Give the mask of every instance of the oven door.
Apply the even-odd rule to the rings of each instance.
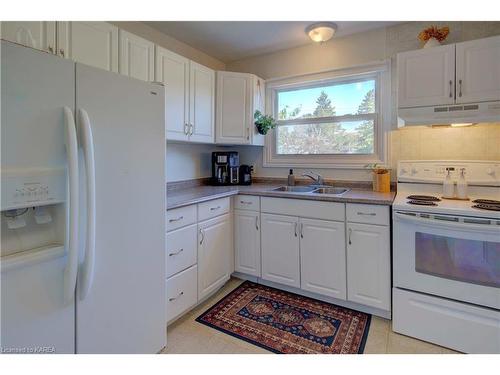
[[[394,249],[393,253],[394,263],[394,286],[485,306],[500,309],[500,224],[492,220],[444,215],[419,214],[414,212],[394,211]]]

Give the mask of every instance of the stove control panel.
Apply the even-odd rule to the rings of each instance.
[[[1,200],[1,211],[6,210],[47,205],[52,204],[60,203],[65,201],[66,187],[66,175],[64,169],[18,169],[14,170],[11,169],[7,170],[2,170],[1,179],[2,177],[1,186],[2,191]]]
[[[457,181],[463,168],[466,181],[471,185],[500,186],[500,161],[427,161],[414,160],[410,161],[399,161],[398,166],[397,174],[399,182],[441,183],[449,171],[452,180]]]

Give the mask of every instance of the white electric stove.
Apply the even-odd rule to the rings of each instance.
[[[500,161],[400,161],[398,167],[398,182],[397,195],[393,205],[393,331],[415,337],[457,350],[470,353],[500,353]],[[469,200],[446,199],[442,198],[442,185],[446,171],[451,169],[452,177],[456,182],[460,169],[465,169],[465,175],[469,185]]]

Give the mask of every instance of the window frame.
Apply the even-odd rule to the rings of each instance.
[[[390,129],[391,92],[390,73],[390,60],[359,66],[285,78],[266,80],[267,113],[276,118],[278,107],[278,93],[280,92],[328,85],[332,83],[346,83],[369,79],[375,79],[376,114],[358,115],[348,115],[310,119],[301,119],[287,120],[285,125],[282,120],[278,120],[278,126],[297,124],[326,123],[345,120],[373,119],[375,128],[374,141],[374,154],[277,154],[277,144],[276,129],[271,130],[266,137],[264,150],[263,167],[329,168],[361,169],[368,163],[378,163],[385,164],[388,160],[388,133]]]

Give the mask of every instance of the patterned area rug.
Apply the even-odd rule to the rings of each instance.
[[[338,306],[306,297],[246,281],[196,319],[196,321],[263,348],[276,353],[297,354],[355,354],[363,352],[371,319],[371,315]]]

